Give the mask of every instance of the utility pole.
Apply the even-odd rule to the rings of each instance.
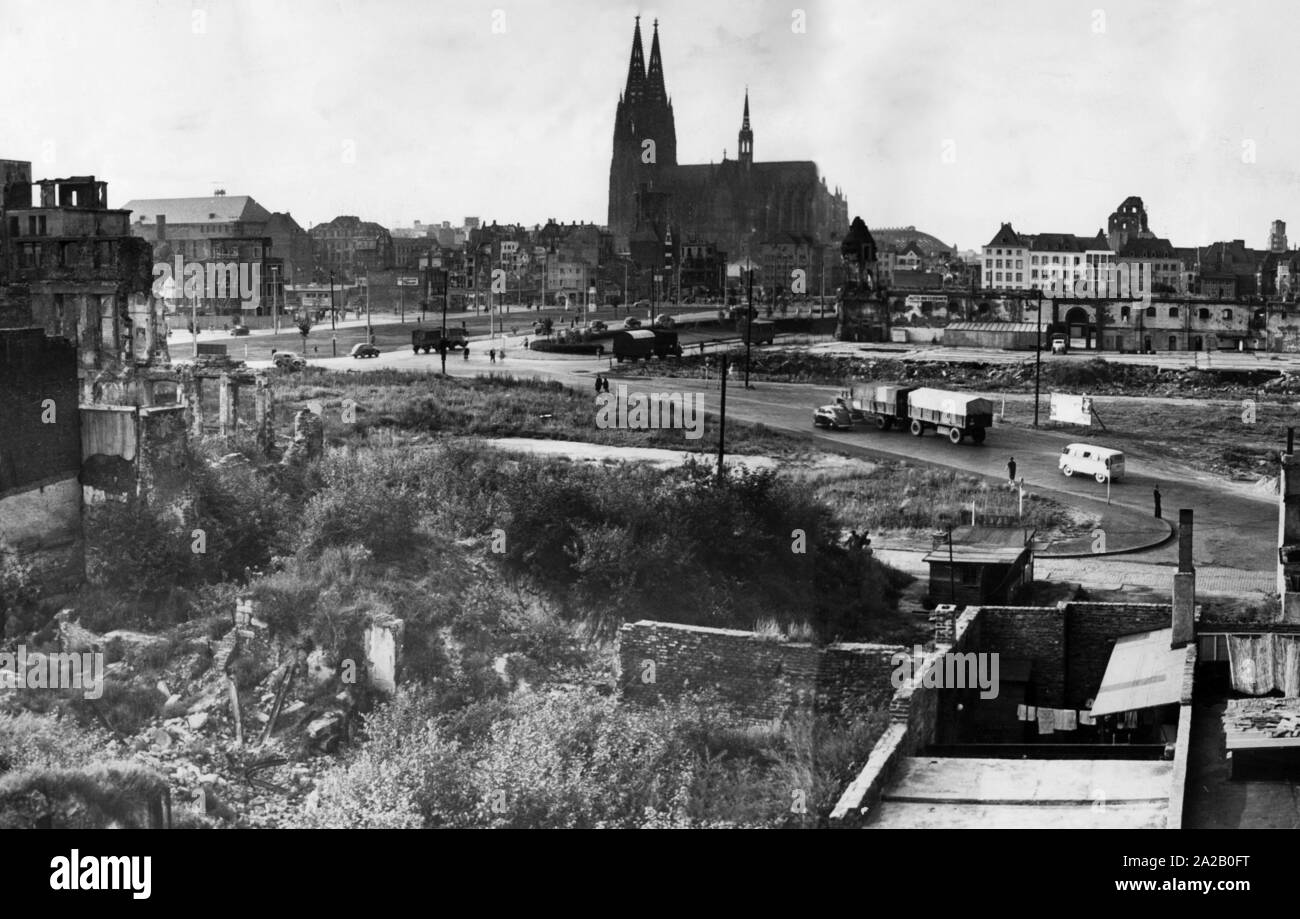
[[[720,385],[721,389],[720,406],[718,453],[718,477],[720,481],[725,475],[724,463],[725,423],[725,408],[726,386],[728,371],[728,359],[725,352],[721,355],[720,376]]]
[[[373,344],[373,335],[371,325],[370,284],[369,286],[368,268],[365,276],[366,286],[366,308],[367,330],[367,343]]]
[[[272,289],[272,305],[273,333],[279,333],[279,323],[278,302],[276,296],[276,288],[279,287],[279,266],[272,266],[273,274],[275,278]]]
[[[1039,414],[1041,365],[1042,325],[1042,297],[1041,290],[1035,288],[1037,296],[1037,321],[1035,368],[1035,395],[1034,418],[1034,427],[1039,428]]]
[[[332,331],[336,329],[336,313],[334,289],[334,275],[332,271],[329,273],[330,295],[330,304],[331,326]]]
[[[440,349],[442,373],[445,377],[446,371],[447,347],[447,318],[450,284],[450,271],[445,269],[441,271],[444,288],[443,295],[442,324],[442,336],[440,342]],[[433,270],[430,266],[431,278]],[[468,347],[467,341],[463,346]]]

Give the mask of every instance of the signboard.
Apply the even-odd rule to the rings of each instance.
[[[1091,426],[1092,421],[1092,403],[1091,398],[1085,395],[1075,395],[1051,393],[1049,420],[1061,423]]]
[[[418,278],[413,276],[399,276],[396,280],[397,286],[406,287],[416,287],[419,283]]]

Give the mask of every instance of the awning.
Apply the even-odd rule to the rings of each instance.
[[[1172,627],[1126,636],[1117,640],[1111,654],[1103,680],[1091,710],[1093,717],[1166,705],[1180,702],[1187,653],[1185,648],[1171,649]]]

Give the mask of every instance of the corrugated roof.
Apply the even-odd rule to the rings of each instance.
[[[168,199],[136,199],[128,202],[123,208],[133,212],[133,223],[146,226],[155,226],[157,215],[164,215],[169,225],[186,224],[245,222],[258,223],[268,221],[272,214],[249,196],[210,196],[206,197]]]
[[[1113,647],[1106,671],[1091,710],[1093,717],[1143,709],[1180,702],[1184,670],[1187,654],[1185,648],[1171,649],[1172,627],[1125,636],[1118,639]]]
[[[1034,333],[1037,331],[1037,324],[1029,322],[989,321],[987,322],[962,322],[950,323],[945,329],[949,331]]]

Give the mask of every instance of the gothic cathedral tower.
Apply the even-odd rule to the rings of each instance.
[[[677,166],[675,126],[671,100],[666,93],[656,19],[648,69],[644,61],[638,15],[636,21],[626,86],[619,100],[616,112],[609,186],[608,224],[614,235],[626,237],[633,229],[637,216],[636,195],[643,189],[653,191],[660,176]]]

